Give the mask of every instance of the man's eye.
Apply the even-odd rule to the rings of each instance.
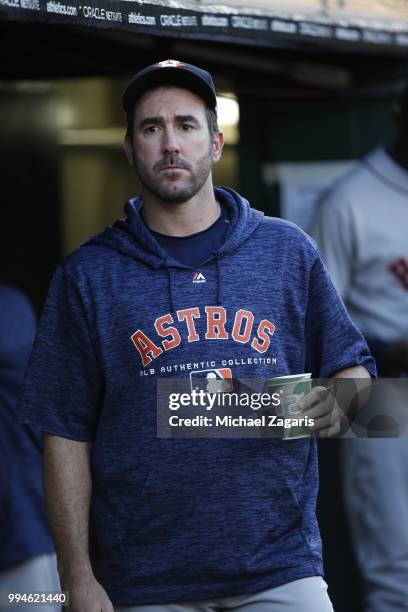
[[[145,132],[147,134],[156,134],[159,129],[160,128],[156,125],[154,125],[146,127]]]
[[[189,124],[182,124],[181,129],[182,127],[182,130],[187,132],[193,130],[193,126]]]

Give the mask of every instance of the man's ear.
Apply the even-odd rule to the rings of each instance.
[[[127,133],[126,133],[123,144],[123,148],[127,158],[130,165],[133,165],[133,147],[130,139]]]
[[[224,137],[222,132],[216,132],[213,136],[213,142],[212,146],[213,160],[214,162],[218,162],[220,160],[224,143]]]

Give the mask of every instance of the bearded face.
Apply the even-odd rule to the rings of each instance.
[[[188,90],[172,87],[161,87],[147,92],[140,100],[135,111],[134,132],[130,152],[135,170],[144,188],[164,202],[180,204],[188,201],[200,191],[208,179],[214,163],[219,158],[221,151],[218,151],[216,136],[212,139],[208,127],[205,104],[201,98]]]

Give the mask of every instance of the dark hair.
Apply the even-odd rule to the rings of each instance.
[[[216,133],[220,131],[219,129],[218,120],[216,112],[208,107],[205,108],[206,116],[208,128],[211,136]],[[126,134],[131,140],[132,138],[134,127],[134,116],[135,106],[127,114],[127,130]]]
[[[219,128],[218,122],[218,118],[216,112],[210,108],[206,107],[206,114],[207,122],[210,134],[211,135],[212,135],[220,131]]]

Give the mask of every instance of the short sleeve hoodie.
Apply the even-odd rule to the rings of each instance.
[[[236,378],[263,378],[311,371],[315,377],[327,377],[346,367],[361,364],[374,374],[376,370],[363,337],[351,321],[332,284],[313,241],[292,223],[264,216],[232,190],[218,188],[215,195],[229,210],[230,223],[224,244],[196,269],[183,265],[167,254],[142,222],[140,197],[127,202],[125,218],[84,244],[57,269],[42,316],[25,383],[25,394],[18,413],[24,422],[38,424],[45,431],[78,441],[92,441],[92,514],[95,528],[100,580],[115,604],[149,604],[214,598],[267,589],[303,577],[322,574],[321,542],[315,514],[318,479],[315,440],[243,439],[161,439],[156,436],[156,382],[161,377],[189,377],[192,372],[228,367]]]

